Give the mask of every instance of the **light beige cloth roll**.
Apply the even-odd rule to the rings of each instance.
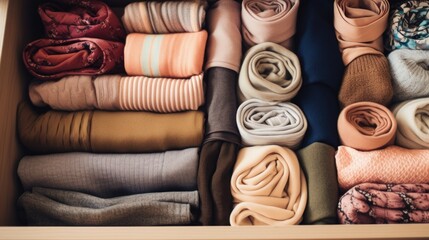
[[[296,149],[301,142],[307,129],[307,121],[305,115],[297,105],[288,102],[284,103],[268,102],[256,99],[249,99],[241,104],[237,111],[236,120],[239,131],[244,145],[268,145],[273,144]]]
[[[306,180],[295,154],[292,150],[274,145],[243,148],[239,152],[231,180],[231,191],[236,205],[233,210],[230,216],[230,223],[232,226],[243,225],[267,225],[280,226],[297,224],[301,221],[306,206],[307,198],[307,187]]]
[[[393,113],[396,119],[397,123],[397,127],[396,144],[403,147],[407,148],[416,149],[429,148],[429,98],[421,98],[419,99],[411,100],[401,103],[393,108]]]
[[[243,102],[248,99],[254,98],[267,101],[272,101],[285,102],[290,100],[295,97],[301,87],[302,83],[301,69],[299,59],[293,52],[275,43],[267,42],[252,47],[247,52],[240,71],[238,94],[240,101]]]

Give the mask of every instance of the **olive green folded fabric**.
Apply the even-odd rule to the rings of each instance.
[[[337,218],[338,188],[335,160],[335,149],[329,145],[322,143],[316,142],[298,151],[297,155],[307,180],[308,190],[308,199],[306,208],[304,214],[303,224],[334,224],[338,222]]]

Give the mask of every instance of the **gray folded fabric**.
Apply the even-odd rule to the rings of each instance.
[[[161,153],[141,154],[103,154],[81,153],[69,153],[34,156],[26,156],[20,162],[18,168],[18,173],[25,190],[29,190],[34,187],[40,187],[60,189],[81,192],[91,194],[100,197],[109,197],[150,192],[179,191],[191,191],[197,189],[198,148],[190,148],[185,150],[175,151],[169,151]]]
[[[33,188],[32,192],[26,192],[18,199],[18,204],[23,210],[29,225],[77,225],[81,226],[118,225],[180,225],[191,224],[194,218],[192,213],[198,206],[198,191],[184,192],[173,192],[151,193],[139,194],[107,199],[77,192],[42,188]]]

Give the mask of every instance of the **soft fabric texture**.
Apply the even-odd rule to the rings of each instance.
[[[18,200],[18,204],[24,211],[28,225],[41,226],[139,226],[174,225],[187,225],[192,224],[194,217],[192,212],[198,207],[198,191],[186,192],[173,192],[149,193],[117,197],[115,198],[100,198],[90,195],[78,192],[60,190],[43,188],[33,188],[31,192],[25,192]]]
[[[393,113],[397,122],[396,144],[403,147],[408,148],[414,149],[425,148],[429,148],[429,98],[423,98],[419,99],[411,100],[401,103],[393,108]]]
[[[392,78],[392,82],[394,93],[392,98],[396,101],[403,101],[423,97],[429,97],[429,51],[425,50],[419,50],[399,49],[392,52],[388,55]]]
[[[386,184],[365,183],[355,186],[340,198],[338,206],[338,215],[339,219],[342,224],[371,224],[375,223],[380,224],[411,223],[429,223],[429,184]]]
[[[369,54],[361,56],[355,59],[346,67],[341,87],[338,98],[342,107],[345,107],[353,103],[364,101],[368,101],[377,103],[388,106],[392,99],[393,95],[393,88],[389,65],[385,56]]]
[[[56,1],[44,3],[40,5],[38,11],[45,28],[45,31],[48,38],[55,39],[65,39],[87,37],[104,39],[108,40],[121,41],[125,39],[125,32],[119,19],[112,11],[109,6],[101,1],[75,0],[54,0]]]
[[[425,50],[429,50],[429,1],[409,0],[408,1],[404,1],[399,5],[391,10],[391,14],[389,24],[386,41],[386,48],[389,50],[401,49],[405,48],[417,50],[420,49]]]
[[[26,67],[31,74],[35,77],[42,80],[52,80],[61,78],[70,75],[98,75],[113,72],[122,72],[124,68],[124,44],[119,42],[114,42],[96,38],[76,38],[67,40],[41,39],[29,43],[24,49],[23,54],[23,60]]]
[[[297,56],[289,50],[275,43],[266,42],[254,46],[247,51],[246,55],[241,67],[239,78],[239,82],[238,95],[241,103],[248,99],[254,98],[267,101],[289,101],[297,94],[302,84],[300,63]]]
[[[242,27],[244,43],[249,47],[265,42],[273,42],[281,45],[286,48],[291,49],[293,43],[292,38],[296,30],[296,21],[300,0],[243,0],[242,7],[242,19],[243,25]]]
[[[305,147],[315,142],[320,142],[328,144],[335,147],[339,145],[339,139],[337,125],[338,116],[340,111],[339,109],[337,96],[335,90],[334,90],[323,84],[310,84],[304,86],[300,91],[294,101],[302,110],[308,122],[308,127],[301,146]]]
[[[360,150],[372,150],[384,147],[394,143],[397,128],[397,124],[394,116],[390,110],[383,106],[372,102],[359,102],[350,105],[341,112],[338,119],[338,131],[342,144]]]
[[[54,109],[72,111],[97,109],[106,110],[129,110],[148,111],[165,113],[192,110],[197,110],[204,102],[203,73],[187,79],[157,78],[150,78],[142,76],[136,76],[104,75],[94,78],[87,76],[71,76],[65,77],[55,82],[32,83],[29,88],[29,94],[31,102],[37,106],[49,106]]]
[[[193,32],[197,32],[201,30],[203,25],[206,13],[202,2],[198,1],[166,1],[162,2],[152,1],[144,1],[142,2],[136,2],[128,4],[125,8],[122,19],[125,28],[128,32],[133,33],[131,32],[162,34],[170,33]]]
[[[100,197],[109,197],[151,192],[178,191],[185,191],[196,190],[196,184],[198,161],[198,148],[190,148],[183,150],[144,154],[104,154],[82,153],[69,153],[42,155],[26,156],[21,159],[18,168],[18,175],[25,190],[30,190],[34,187],[42,187],[74,191],[86,193]]]
[[[306,177],[308,190],[308,199],[302,223],[305,224],[333,224],[338,223],[336,211],[338,200],[338,186],[335,162],[335,148],[323,143],[316,142],[298,151],[297,154],[300,164]]]
[[[370,54],[383,55],[383,40],[382,36],[387,27],[390,5],[388,0],[335,0],[334,7],[334,24],[344,64],[347,65],[360,56]]]
[[[242,55],[241,21],[240,10],[241,5],[237,1],[225,0],[219,0],[210,7],[207,13],[207,27],[209,36],[208,37],[205,66],[206,70],[212,67],[221,67],[230,69],[238,73],[240,67]]]
[[[161,77],[184,78],[188,78],[193,75],[197,75],[202,72],[207,36],[207,32],[204,30],[194,33],[157,34],[145,34],[133,33],[127,35],[124,52],[125,64],[125,69],[128,75],[143,75],[149,77]]]
[[[429,150],[411,149],[407,149],[396,146],[391,146],[384,149],[371,151],[362,151],[356,150],[350,147],[340,146],[337,151],[336,156],[336,163],[339,185],[342,191],[346,191],[354,186],[358,184],[369,182],[376,183],[392,183],[396,184],[405,183],[411,183],[415,184],[424,183],[429,183]]]
[[[200,222],[204,225],[229,225],[229,219],[233,206],[233,202],[230,185],[230,180],[239,149],[239,145],[231,142],[219,140],[216,140],[204,143],[201,150],[198,173],[198,189],[200,197],[201,207]]]
[[[296,156],[292,150],[278,146],[272,145],[267,146],[261,146],[242,148],[239,153],[234,168],[231,180],[231,192],[234,199],[235,206],[230,217],[230,222],[232,226],[248,225],[263,225],[280,226],[300,224],[307,202],[307,183]]]
[[[292,103],[286,102],[284,103],[268,102],[256,99],[249,99],[241,104],[237,111],[236,117],[237,125],[241,135],[243,144],[247,146],[258,145],[278,145],[294,149],[298,148],[302,140],[307,129],[307,120],[300,108]]]
[[[114,112],[92,111],[71,112],[49,111],[45,113],[37,113],[23,102],[18,109],[17,123],[18,133],[22,144],[30,150],[39,153],[70,152],[82,151],[87,152],[116,152],[120,153],[139,152],[154,152],[192,147],[197,147],[202,143],[204,131],[204,116],[202,112],[192,111],[177,113],[161,114],[145,112]]]

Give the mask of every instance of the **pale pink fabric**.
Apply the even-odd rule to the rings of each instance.
[[[245,225],[273,225],[280,226],[297,224],[302,220],[302,216],[307,202],[307,187],[305,177],[301,169],[295,153],[290,149],[274,145],[243,148],[240,150],[234,169],[231,180],[231,191],[236,205],[233,210],[230,216],[230,223],[232,226]]]
[[[358,57],[367,54],[374,54],[383,55],[383,41],[382,36],[387,26],[390,5],[388,0],[335,0],[334,7],[334,24],[339,45],[342,55],[344,64],[347,65]]]
[[[371,151],[362,151],[356,150],[350,147],[340,146],[335,156],[336,162],[339,186],[342,191],[346,191],[356,185],[367,182],[376,183],[395,183],[393,184],[408,183],[414,184],[423,183],[429,183],[429,150],[411,149],[407,149],[396,146],[391,146],[384,149]]]

